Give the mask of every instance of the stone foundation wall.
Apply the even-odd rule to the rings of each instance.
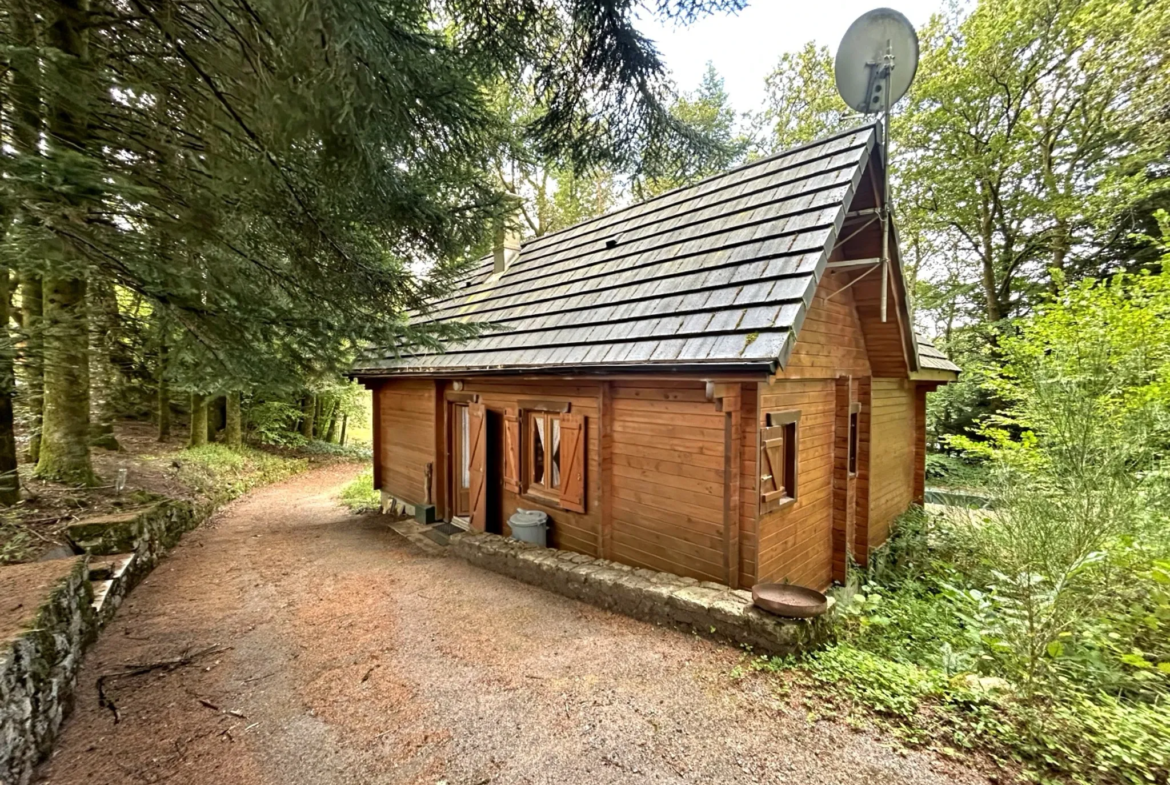
[[[77,673],[84,651],[114,614],[126,594],[149,573],[170,548],[205,517],[205,511],[196,510],[188,502],[164,501],[146,507],[84,521],[69,527],[66,536],[87,555],[75,557],[73,569],[42,592],[39,608],[16,635],[0,642],[0,782],[4,785],[27,785],[36,765],[48,755],[65,716],[71,708]],[[1,568],[16,571],[53,569],[54,561]],[[100,598],[95,603],[94,584],[101,586]]]
[[[754,608],[750,592],[667,573],[661,573],[570,552],[546,548],[490,534],[464,533],[451,536],[450,552],[475,565],[596,606],[661,625],[666,625],[746,646],[755,652],[783,655],[814,648],[829,639],[833,625],[826,619],[806,620],[784,619]]]

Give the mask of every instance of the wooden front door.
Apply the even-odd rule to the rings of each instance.
[[[454,403],[450,405],[451,441],[449,452],[451,463],[448,473],[450,480],[450,507],[453,516],[466,518],[470,515],[471,509],[470,491],[471,483],[471,434],[469,406],[465,403]]]

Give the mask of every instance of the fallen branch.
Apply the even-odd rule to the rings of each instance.
[[[125,670],[118,672],[104,674],[98,677],[96,685],[98,691],[99,705],[113,712],[115,725],[120,722],[120,715],[116,705],[106,693],[105,688],[106,683],[116,679],[143,675],[159,670],[172,671],[191,664],[196,660],[207,655],[228,650],[232,647],[225,647],[217,644],[211,646],[193,653],[188,650],[176,658],[151,663],[127,665]]]

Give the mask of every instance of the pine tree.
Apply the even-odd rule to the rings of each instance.
[[[241,394],[237,391],[228,394],[226,398],[224,442],[228,447],[237,448],[242,446],[242,427]]]
[[[193,392],[190,397],[190,410],[188,447],[192,448],[204,446],[208,443],[208,404],[206,396]]]

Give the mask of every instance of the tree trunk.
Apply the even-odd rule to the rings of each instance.
[[[314,394],[308,394],[304,401],[302,409],[303,414],[301,422],[300,433],[307,439],[311,440],[314,434],[315,416],[317,405],[317,396]]]
[[[230,392],[226,398],[226,410],[224,436],[224,443],[231,448],[237,448],[242,446],[242,430],[241,397],[240,392]]]
[[[86,289],[81,254],[76,253],[69,238],[60,237],[62,258],[50,260],[44,279],[44,417],[37,477],[63,482],[93,484],[95,480],[89,454],[89,397],[87,324],[85,307]],[[72,88],[57,95],[57,103],[47,110],[49,153],[65,174],[65,182],[56,189],[62,195],[56,208],[61,211],[60,221],[88,221],[88,205],[97,200],[87,174],[72,175],[77,166],[67,166],[62,159],[84,153],[90,147],[85,106],[76,99],[88,99],[88,48],[85,36],[89,12],[85,0],[56,0],[46,11],[53,19],[49,32],[50,44],[61,52],[71,71]],[[74,182],[74,175],[85,179]]]
[[[44,409],[44,352],[43,329],[43,283],[41,277],[34,273],[25,273],[21,278],[21,295],[25,338],[22,361],[27,392],[25,396],[29,419],[29,436],[26,455],[27,461],[35,465],[39,461]]]
[[[0,504],[11,506],[20,500],[13,409],[13,397],[15,393],[15,381],[13,361],[14,352],[9,327],[9,309],[8,305],[12,279],[8,270],[4,269],[0,271],[0,345]]]
[[[11,3],[12,34],[15,47],[11,60],[13,109],[11,141],[17,155],[39,163],[39,144],[42,123],[39,81],[38,43],[32,5],[24,0]],[[21,322],[24,335],[22,350],[22,367],[29,422],[26,459],[35,465],[39,460],[43,411],[44,374],[42,337],[43,289],[40,273],[24,270],[20,276],[21,296]],[[22,220],[19,209],[14,219]]]
[[[986,315],[988,323],[996,323],[1003,317],[998,296],[994,264],[994,253],[992,229],[991,207],[985,198],[981,217],[982,271],[982,286],[985,299]]]
[[[117,300],[112,283],[99,277],[92,277],[88,287],[88,301],[90,340],[90,377],[91,413],[90,442],[91,446],[118,451],[120,447],[114,433],[114,424],[117,414],[115,402],[118,375],[112,361],[112,348],[115,343],[119,324]]]
[[[192,393],[191,397],[189,435],[188,448],[204,446],[208,443],[208,433],[207,398],[203,395]]]
[[[341,406],[339,402],[335,402],[331,409],[326,433],[324,438],[326,442],[333,443],[337,442],[339,414]]]
[[[347,414],[343,414],[339,441],[340,445],[345,446],[347,435],[347,426],[348,416]]]
[[[87,323],[85,310],[86,284],[84,279],[69,277],[46,277],[44,284],[44,411],[41,447],[35,475],[44,479],[75,484],[93,484],[95,480],[89,453],[89,388]]]
[[[157,394],[158,442],[164,442],[169,439],[171,430],[171,413],[170,409],[171,397],[167,375],[168,367],[168,350],[165,333],[160,337],[159,364],[157,378]]]
[[[215,396],[208,398],[207,404],[208,414],[208,441],[212,442],[216,441],[216,437],[226,424],[226,396]]]

